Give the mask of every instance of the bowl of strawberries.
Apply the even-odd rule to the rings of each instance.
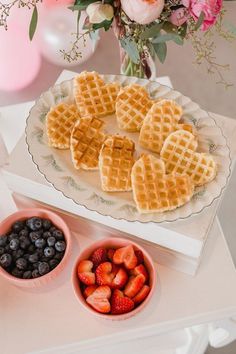
[[[107,238],[95,242],[83,251],[78,258],[73,269],[72,280],[75,294],[80,303],[91,313],[100,317],[113,320],[122,320],[131,317],[141,311],[151,299],[156,283],[156,273],[154,263],[146,250],[136,243],[123,238]]]

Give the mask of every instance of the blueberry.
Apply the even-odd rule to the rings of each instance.
[[[16,261],[16,267],[21,270],[26,270],[27,266],[27,260],[25,258],[21,257],[20,259],[19,257]]]
[[[9,243],[12,239],[18,239],[18,234],[16,233],[10,233],[8,237],[8,239]]]
[[[55,225],[54,227],[53,225],[49,230],[49,232],[53,233],[56,229]]]
[[[45,239],[41,238],[40,238],[36,240],[35,243],[35,247],[39,248],[43,248],[44,247],[46,243]]]
[[[25,253],[23,256],[24,259],[28,261],[30,256],[30,254],[29,253]]]
[[[64,240],[64,235],[62,231],[57,229],[53,231],[52,235],[58,240]]]
[[[23,256],[24,255],[24,251],[20,249],[18,250],[12,251],[12,254],[11,254],[14,261],[19,258]],[[17,252],[20,251],[19,253]]]
[[[51,258],[55,255],[55,251],[54,248],[50,247],[46,247],[44,250],[44,253],[45,257]]]
[[[39,262],[36,262],[32,264],[32,268],[34,269],[38,269]]]
[[[25,236],[21,236],[19,237],[20,243],[20,247],[25,250],[26,249],[30,246],[31,243],[29,238]]]
[[[30,232],[29,236],[32,243],[33,243],[38,239],[41,237],[41,232],[37,231],[32,231],[34,232]]]
[[[39,273],[40,275],[44,275],[48,273],[50,270],[49,264],[46,262],[40,262],[38,267]]]
[[[7,235],[1,235],[0,238],[0,247],[4,247],[7,243],[8,237]]]
[[[16,277],[18,278],[22,278],[23,274],[23,271],[15,267],[12,271],[11,274]]]
[[[30,279],[32,276],[32,272],[29,270],[28,270],[24,272],[23,275],[23,279]]]
[[[50,231],[46,231],[44,232],[42,237],[46,239],[47,239],[52,236],[51,232]]]
[[[34,244],[30,244],[30,245],[27,250],[29,253],[30,254],[31,254],[35,253],[36,249],[35,245]]]
[[[20,236],[28,237],[29,233],[29,230],[27,228],[23,228],[19,233],[19,237]]]
[[[12,230],[17,233],[19,233],[25,226],[25,222],[23,221],[16,221],[12,226]]]
[[[38,269],[34,269],[32,272],[32,278],[36,278],[40,276]]]
[[[59,264],[59,260],[58,260],[54,258],[55,259],[51,259],[49,262],[50,268],[53,269]]]
[[[28,260],[29,260],[30,263],[33,263],[38,262],[39,258],[37,253],[32,254],[30,255]]]
[[[8,243],[5,247],[5,253],[10,253],[11,255],[12,249],[11,251],[10,246]]]
[[[55,248],[58,252],[62,252],[65,251],[66,245],[65,241],[57,241],[55,244]]]
[[[5,250],[4,247],[0,247],[0,257],[3,253],[4,255]]]
[[[50,229],[52,225],[51,221],[47,219],[43,219],[43,226],[44,230],[49,230]]]
[[[63,258],[64,254],[64,252],[57,252],[54,257],[54,259],[59,260],[59,261]]]
[[[43,257],[44,253],[44,250],[41,248],[37,248],[39,249],[36,249],[35,253],[37,254],[39,258]]]
[[[27,227],[31,230],[33,231],[37,231],[41,229],[42,227],[42,219],[38,217],[33,217],[29,219],[26,222]]]
[[[6,268],[10,266],[12,262],[12,256],[8,253],[4,253],[0,258],[0,265],[4,268]]]
[[[11,250],[15,251],[19,248],[20,244],[20,240],[15,238],[11,240],[9,246]]]
[[[52,236],[48,238],[47,241],[48,246],[53,247],[54,246],[56,242],[56,238],[53,236]]]

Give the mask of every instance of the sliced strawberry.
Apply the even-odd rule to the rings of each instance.
[[[140,274],[136,276],[131,276],[124,290],[124,294],[129,297],[132,298],[140,291],[143,286],[145,282],[145,278],[143,274]]]
[[[108,249],[107,254],[108,259],[111,261],[113,261],[113,257],[115,252],[115,249]]]
[[[144,263],[144,258],[143,254],[141,250],[135,250],[135,254],[137,258],[137,265]]]
[[[128,269],[134,269],[137,264],[137,258],[135,255],[134,250],[132,245],[130,245],[117,249],[115,252],[113,258],[113,262],[116,264],[120,264],[124,263],[125,267]]]
[[[113,292],[111,300],[111,313],[114,314],[121,314],[129,312],[133,310],[134,306],[134,301],[129,298],[125,296],[124,296],[123,292],[117,289]]]
[[[84,297],[86,298],[92,294],[97,288],[99,286],[95,285],[91,285],[91,286],[86,287],[84,291],[83,292]]]
[[[106,313],[110,312],[111,306],[109,300],[111,296],[111,291],[109,287],[107,286],[99,286],[91,295],[87,297],[86,302],[96,310],[99,312],[104,313]]]
[[[148,285],[144,285],[140,291],[136,294],[136,296],[131,299],[134,301],[135,305],[139,304],[140,303],[146,298],[150,291],[150,287]]]
[[[108,262],[103,262],[105,263],[101,263],[97,268],[95,273],[96,275],[96,281],[98,285],[108,285],[110,286],[115,275],[113,272],[113,268],[112,263]]]
[[[126,271],[122,268],[120,268],[116,274],[113,280],[112,279],[111,287],[113,288],[120,289],[124,287],[128,280],[128,275]]]
[[[107,252],[105,248],[100,247],[100,248],[97,249],[92,253],[91,258],[90,256],[92,263],[93,261],[94,268],[97,268],[98,265],[102,263],[107,261]]]
[[[132,270],[131,269],[130,274],[135,275],[135,276],[141,274],[143,274],[145,278],[145,282],[147,281],[149,276],[148,277],[148,273],[146,267],[142,264],[141,264],[137,266]]]
[[[79,278],[81,282],[87,285],[91,285],[95,284],[95,274],[91,271],[93,267],[93,263],[91,261],[87,260],[84,260],[80,262],[77,269],[78,274],[78,278]]]

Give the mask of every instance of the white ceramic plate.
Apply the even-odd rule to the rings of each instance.
[[[101,190],[99,171],[76,171],[72,164],[69,150],[59,150],[51,148],[47,145],[47,138],[45,132],[45,117],[50,108],[61,101],[73,102],[73,79],[54,86],[40,96],[31,110],[27,120],[26,137],[29,152],[38,169],[53,186],[67,197],[90,210],[118,219],[124,219],[128,221],[153,222],[168,222],[189,217],[194,214],[200,213],[203,209],[211,205],[214,200],[220,196],[227,182],[230,172],[231,161],[229,148],[221,130],[213,119],[195,103],[180,93],[158,83],[136,78],[117,75],[104,75],[105,82],[117,81],[124,85],[135,83],[145,86],[154,99],[162,97],[175,100],[182,106],[184,111],[183,121],[192,123],[197,128],[199,144],[198,151],[212,154],[218,166],[218,172],[216,177],[213,181],[202,187],[196,189],[195,194],[190,202],[181,207],[169,212],[161,213],[140,214],[137,210],[133,199],[132,192],[126,192],[106,193]],[[106,122],[106,132],[111,133],[117,133],[128,136],[136,142],[136,152],[145,151],[138,146],[138,133],[127,133],[118,129],[115,115],[111,115],[102,119]]]

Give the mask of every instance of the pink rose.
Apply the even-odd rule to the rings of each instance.
[[[195,19],[196,23],[201,13],[202,11],[205,15],[204,20],[201,29],[204,31],[208,30],[212,25],[214,25],[220,12],[222,8],[222,6],[223,0],[182,0],[182,4],[189,9],[191,16]]]
[[[164,7],[164,0],[121,0],[121,4],[122,8],[126,14],[131,20],[136,22],[140,24],[148,24],[152,22],[157,19],[160,15]]]
[[[185,8],[180,8],[172,12],[171,17],[170,15],[169,20],[173,25],[180,26],[182,25],[187,21],[189,13],[187,9]]]

